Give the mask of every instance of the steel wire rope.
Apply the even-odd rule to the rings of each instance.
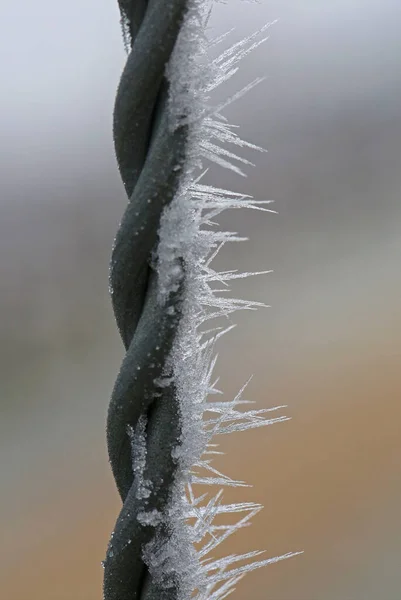
[[[107,421],[107,441],[110,464],[123,505],[112,533],[104,563],[104,600],[174,600],[178,594],[178,583],[166,589],[153,579],[142,557],[142,549],[154,534],[154,528],[138,519],[140,512],[156,510],[162,513],[169,501],[176,465],[171,452],[178,442],[180,431],[179,409],[173,382],[158,389],[154,381],[166,375],[167,361],[176,334],[179,321],[181,300],[185,283],[185,265],[181,264],[183,273],[178,291],[171,292],[163,305],[157,298],[158,280],[154,253],[156,248],[161,214],[174,197],[180,181],[180,168],[185,162],[186,128],[182,125],[172,132],[168,125],[168,82],[165,76],[165,67],[170,57],[184,17],[188,0],[119,0],[122,22],[128,36],[129,52],[119,85],[115,102],[113,130],[117,162],[128,200],[114,243],[110,268],[110,289],[114,314],[126,352],[111,397]],[[134,474],[131,442],[128,433],[129,427],[135,434],[141,421],[146,424],[146,458],[142,474]],[[141,478],[152,483],[147,494],[140,493]],[[168,528],[162,525],[157,534],[168,538]]]

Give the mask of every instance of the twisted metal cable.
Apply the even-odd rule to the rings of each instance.
[[[154,380],[166,375],[167,359],[177,331],[184,278],[176,292],[170,294],[165,304],[161,306],[157,297],[158,282],[154,254],[157,245],[159,223],[163,209],[172,200],[178,187],[180,171],[176,166],[185,163],[186,127],[179,127],[173,133],[169,130],[167,109],[168,83],[164,75],[165,66],[170,57],[185,14],[187,0],[119,0],[122,21],[128,35],[130,50],[117,93],[114,112],[114,142],[119,169],[129,201],[117,233],[111,259],[110,286],[114,314],[126,353],[113,390],[108,413],[107,430],[108,453],[114,477],[123,505],[110,540],[104,566],[104,600],[173,600],[178,595],[178,585],[165,590],[152,577],[142,559],[142,549],[154,534],[154,528],[137,519],[143,511],[163,511],[169,499],[176,466],[171,451],[177,445],[180,432],[179,412],[173,383],[158,389]],[[128,428],[135,432],[140,422],[146,423],[146,457],[143,473],[134,473]],[[141,477],[153,483],[147,494],[140,494]],[[168,531],[163,529],[157,533],[168,537]]]

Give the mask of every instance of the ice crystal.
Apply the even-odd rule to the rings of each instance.
[[[146,418],[142,415],[139,419],[135,429],[130,426],[128,428],[128,432],[131,442],[132,466],[135,477],[136,489],[136,497],[139,499],[144,499],[150,497],[150,489],[152,485],[151,481],[144,478],[144,474],[146,463]]]
[[[222,488],[229,486],[246,486],[245,482],[232,479],[214,468],[211,458],[220,452],[212,441],[215,436],[259,427],[287,420],[286,416],[273,416],[269,413],[285,407],[258,409],[250,408],[251,402],[242,398],[247,383],[231,401],[224,401],[213,377],[216,362],[215,343],[234,326],[205,328],[205,322],[227,317],[238,310],[256,310],[263,303],[223,296],[215,284],[227,287],[229,281],[259,273],[217,272],[211,264],[225,243],[244,240],[237,233],[216,228],[215,218],[226,209],[243,208],[272,212],[267,201],[257,201],[249,196],[204,184],[205,160],[243,175],[242,165],[252,164],[227,147],[262,149],[241,139],[220,111],[261,82],[262,78],[255,79],[229,99],[211,107],[211,93],[235,74],[241,59],[267,39],[265,34],[270,24],[226,49],[216,59],[209,58],[209,48],[222,42],[227,35],[209,41],[206,34],[211,4],[202,0],[189,0],[187,13],[166,72],[170,84],[169,107],[169,124],[172,131],[184,124],[187,128],[186,164],[175,167],[181,170],[180,184],[176,196],[163,214],[160,225],[157,264],[159,280],[159,301],[163,304],[185,274],[185,288],[179,330],[168,360],[180,405],[181,440],[173,452],[177,469],[171,500],[164,514],[142,514],[138,516],[141,521],[155,526],[155,535],[143,550],[143,557],[154,579],[166,587],[179,585],[179,599],[221,600],[231,593],[238,582],[248,571],[298,554],[290,553],[263,560],[259,551],[217,559],[211,558],[211,553],[232,534],[246,526],[262,507],[252,502],[231,504],[224,504]],[[139,428],[139,464],[135,468],[142,469],[144,425],[141,421]],[[214,493],[198,495],[195,488],[199,484],[218,487]],[[231,515],[235,520],[228,524],[223,515]],[[169,384],[161,379],[156,382],[159,387]],[[164,535],[159,535],[159,528],[164,522]],[[149,482],[143,484],[147,490]]]

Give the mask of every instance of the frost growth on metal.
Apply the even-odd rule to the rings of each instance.
[[[241,139],[220,111],[261,82],[262,78],[255,79],[229,99],[215,106],[210,105],[211,92],[236,74],[240,60],[267,39],[264,35],[270,24],[225,50],[216,58],[209,59],[209,48],[221,43],[226,35],[210,41],[206,35],[210,9],[209,3],[202,0],[192,0],[167,69],[170,84],[169,111],[171,132],[184,123],[189,128],[185,163],[174,166],[181,174],[179,190],[172,202],[164,211],[159,230],[159,242],[156,261],[159,278],[158,298],[162,305],[177,288],[185,273],[185,288],[179,329],[168,360],[180,404],[181,436],[173,455],[178,465],[171,499],[164,515],[142,514],[140,518],[155,526],[155,536],[145,547],[143,557],[153,578],[166,588],[178,588],[180,599],[221,600],[231,593],[240,579],[248,572],[297,554],[291,553],[263,560],[259,551],[213,560],[211,553],[231,535],[249,523],[262,507],[251,502],[224,505],[222,488],[229,486],[246,486],[245,482],[234,480],[215,469],[212,463],[213,455],[219,454],[212,440],[218,435],[255,428],[287,420],[287,416],[273,416],[280,407],[257,410],[251,408],[251,402],[243,399],[244,386],[232,401],[224,401],[212,375],[216,363],[215,343],[234,326],[205,328],[205,323],[227,317],[238,310],[253,310],[264,305],[257,302],[223,296],[229,281],[260,273],[217,272],[211,264],[225,243],[244,240],[234,232],[219,230],[214,220],[223,210],[245,208],[269,212],[268,201],[256,201],[252,197],[204,184],[205,160],[244,176],[241,166],[252,164],[231,149],[242,148],[262,149]],[[218,487],[212,494],[197,494],[198,484]],[[223,515],[230,515],[236,519],[228,524]]]

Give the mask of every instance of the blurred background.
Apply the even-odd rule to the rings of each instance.
[[[237,315],[238,327],[221,343],[218,370],[228,399],[254,373],[247,395],[263,406],[287,404],[292,421],[265,429],[231,436],[222,444],[228,453],[220,465],[231,476],[248,480],[254,488],[240,490],[236,497],[266,505],[250,527],[224,546],[225,552],[266,549],[268,556],[304,549],[304,555],[248,575],[236,590],[236,600],[399,600],[401,585],[401,419],[400,394],[401,322],[400,315],[401,201],[401,3],[397,0],[266,0],[256,4],[234,0],[216,5],[211,22],[215,36],[235,26],[231,43],[271,20],[280,20],[270,31],[270,40],[244,61],[239,74],[221,92],[228,95],[258,75],[267,75],[266,81],[225,112],[245,138],[268,149],[268,154],[246,154],[256,164],[246,180],[218,169],[211,169],[209,181],[254,195],[258,199],[275,199],[278,216],[239,211],[224,215],[219,221],[251,239],[225,249],[217,261],[220,267],[253,270],[274,269],[275,273],[236,284],[235,294],[269,303],[272,308]],[[1,507],[1,546],[0,575],[2,595],[9,600],[93,600],[101,598],[102,559],[120,505],[107,461],[104,430],[108,401],[123,353],[113,318],[108,293],[108,264],[113,238],[126,201],[114,157],[111,132],[114,95],[125,59],[116,2],[27,0],[12,3],[0,0],[0,43],[3,80],[0,102],[0,159]]]

